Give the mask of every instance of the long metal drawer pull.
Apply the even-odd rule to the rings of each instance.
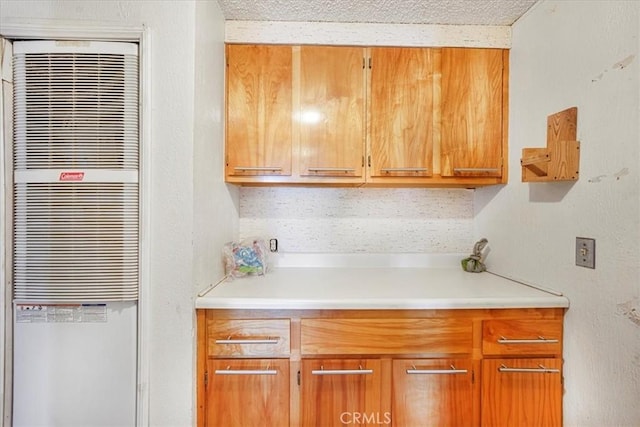
[[[229,367],[225,369],[220,369],[214,371],[216,375],[277,375],[277,370],[269,369],[269,367],[266,369],[257,369],[259,370],[251,369],[246,369],[234,370]]]
[[[502,336],[496,341],[500,344],[546,344],[557,343],[560,341],[557,339],[548,339],[540,336],[536,339],[509,339]]]
[[[408,374],[463,374],[469,373],[467,369],[456,369],[454,365],[450,365],[450,369],[417,369],[414,365],[411,369],[407,369],[406,372]]]
[[[215,343],[218,344],[236,345],[239,344],[269,344],[271,345],[278,344],[280,338],[274,338],[268,337],[265,339],[234,339],[230,337],[226,339],[216,339]]]
[[[308,168],[308,171],[313,172],[336,172],[353,173],[355,172],[355,168],[342,168],[322,167],[311,167],[313,168]]]
[[[551,368],[547,368],[540,364],[538,368],[511,368],[504,365],[501,365],[498,369],[499,372],[522,373],[560,373],[560,369]]]
[[[281,171],[283,167],[244,167],[238,166],[240,167],[234,167],[234,170],[239,171]]]
[[[427,172],[429,168],[421,167],[401,167],[399,168],[383,168],[382,167],[381,172]]]
[[[325,370],[323,366],[321,366],[320,370],[312,370],[312,375],[351,375],[355,374],[358,375],[369,374],[373,374],[373,369],[363,369],[361,365],[358,369],[345,369],[329,370]]]
[[[498,172],[501,170],[498,168],[453,168],[454,172]]]

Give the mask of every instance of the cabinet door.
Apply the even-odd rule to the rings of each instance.
[[[434,82],[440,50],[424,48],[372,48],[371,53],[370,115],[370,141],[369,176],[374,177],[423,177],[432,175],[433,171],[432,159],[434,128]]]
[[[487,359],[483,360],[482,377],[481,411],[482,427],[490,427],[516,426],[523,427],[558,427],[562,425],[562,386],[561,359]]]
[[[364,48],[352,47],[301,46],[300,51],[300,110],[297,118],[300,124],[300,175],[307,176],[362,177],[364,157],[365,129],[365,91]]]
[[[450,427],[469,426],[473,425],[473,374],[472,361],[463,359],[457,360],[397,360],[393,360],[392,399],[392,420],[394,426]]]
[[[381,411],[381,365],[379,360],[363,359],[333,359],[311,360],[306,359],[302,361],[301,384],[302,426],[324,427],[350,425],[363,426],[386,424],[390,422],[391,414]]]
[[[455,48],[442,48],[441,95],[442,99],[441,112],[442,117],[441,138],[441,176],[473,176],[500,177],[502,173],[503,115],[503,49]]]
[[[208,377],[206,411],[207,426],[233,427],[260,426],[280,427],[289,425],[289,359],[259,359],[255,360],[219,359],[210,359],[208,363]]]
[[[292,48],[288,46],[248,45],[227,45],[227,96],[226,141],[226,176],[279,175],[291,175],[292,137]]]

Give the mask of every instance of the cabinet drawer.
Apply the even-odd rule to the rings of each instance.
[[[507,355],[511,354],[518,355],[560,355],[562,350],[562,320],[488,320],[483,322],[483,339],[482,346],[484,355]]]
[[[472,324],[470,320],[462,319],[301,319],[301,354],[464,354],[471,353],[472,345]]]
[[[239,356],[250,357],[280,356],[287,357],[290,353],[290,319],[212,319],[208,321],[207,328],[208,333],[207,340],[208,356],[219,357]]]

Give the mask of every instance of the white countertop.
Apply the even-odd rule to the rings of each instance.
[[[348,256],[306,256],[299,257],[280,257],[273,268],[265,275],[223,280],[196,300],[196,308],[239,309],[439,309],[528,308],[569,307],[569,299],[556,292],[549,292],[487,272],[479,273],[463,272],[459,265],[460,255],[430,257],[420,256],[390,255],[352,257]]]

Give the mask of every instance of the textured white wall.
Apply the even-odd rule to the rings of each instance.
[[[312,188],[242,188],[240,192],[240,234],[242,238],[251,237],[278,238],[281,252],[358,253],[466,253],[473,247],[473,191],[460,189],[446,190],[442,189]]]
[[[511,26],[440,25],[398,24],[356,23],[302,22],[231,21],[227,21],[225,40],[231,43],[279,43],[380,46],[453,46],[509,48],[511,40]]]
[[[237,190],[228,188],[222,182],[222,165],[223,51],[224,21],[216,1],[78,1],[66,0],[20,1],[0,0],[0,20],[5,21],[45,22],[50,24],[70,22],[75,25],[120,26],[147,26],[151,41],[151,189],[151,223],[149,240],[151,283],[149,309],[150,378],[148,384],[150,413],[149,424],[155,426],[189,426],[195,423],[194,302],[196,291],[224,275],[219,255],[222,244],[237,235]]]
[[[639,37],[640,3],[628,1],[542,1],[514,24],[511,57],[510,96],[510,180],[507,186],[477,190],[475,198],[475,234],[489,238],[492,251],[487,263],[493,271],[561,290],[570,300],[565,329],[565,386],[564,410],[566,426],[640,426],[640,283],[640,68]],[[546,139],[546,116],[572,106],[578,106],[578,138],[581,142],[580,179],[575,183],[522,183],[519,162],[522,147],[544,147]],[[575,267],[574,249],[576,236],[596,238],[596,270]]]

